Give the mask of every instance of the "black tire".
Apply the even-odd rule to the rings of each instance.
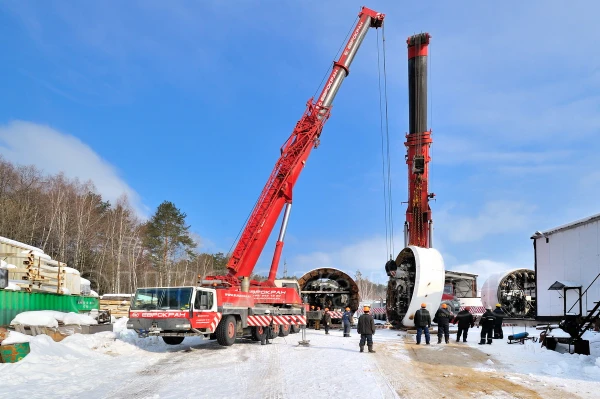
[[[257,333],[257,327],[251,327],[251,339],[254,341],[260,341],[260,339]]]
[[[269,339],[273,339],[277,337],[279,334],[280,329],[279,327],[281,326],[274,324],[276,325],[273,325],[270,332]]]
[[[279,330],[279,336],[282,337],[288,336],[291,330],[290,325],[281,325]]]
[[[290,327],[290,333],[294,334],[299,332],[300,331],[300,327],[298,325],[292,324]]]
[[[217,327],[216,331],[217,341],[221,346],[231,346],[235,342],[236,334],[236,321],[234,316],[228,315],[223,318]]]
[[[252,328],[252,332],[253,340],[258,341],[262,341],[263,339],[266,335],[266,331],[265,327],[261,326],[257,326]]]
[[[163,336],[162,338],[165,343],[169,345],[177,345],[182,343],[184,339],[184,337],[172,336]]]
[[[209,335],[209,340],[216,340],[217,338],[215,333],[213,333]]]

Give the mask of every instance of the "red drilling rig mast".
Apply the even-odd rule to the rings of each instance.
[[[412,245],[425,248],[432,248],[432,240],[433,224],[429,202],[436,195],[428,192],[430,155],[429,151],[432,141],[431,130],[427,130],[427,66],[428,48],[430,36],[427,32],[411,36],[407,39],[408,51],[409,101],[409,132],[406,136],[405,145],[407,149],[406,162],[408,166],[408,203],[404,228],[404,240],[405,247]]]

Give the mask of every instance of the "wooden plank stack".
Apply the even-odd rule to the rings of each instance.
[[[16,265],[18,267],[9,269],[9,280],[17,285],[23,290],[29,292],[47,292],[52,293],[65,294],[66,273],[65,268],[67,264],[50,259],[46,255],[37,253],[32,250],[19,253],[0,253],[0,257],[8,257],[19,260]]]
[[[124,317],[128,317],[128,314],[130,306],[131,297],[123,297],[123,298],[111,296],[112,297],[101,298],[99,302],[100,302],[100,310],[110,310],[111,315],[117,318]]]

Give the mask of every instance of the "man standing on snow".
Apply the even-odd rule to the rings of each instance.
[[[366,341],[368,347],[368,351],[374,354],[372,337],[375,333],[375,325],[373,317],[369,314],[370,310],[370,306],[364,306],[363,311],[365,312],[359,317],[357,327],[357,331],[361,336],[359,344],[360,352],[364,352],[364,346]]]
[[[495,310],[493,311],[495,318],[496,316],[494,327],[494,339],[503,339],[503,331],[502,326],[504,317],[506,317],[506,313],[502,310],[501,304],[497,303],[496,306]]]
[[[474,320],[473,316],[470,312],[470,307],[466,307],[460,311],[454,319],[454,324],[458,323],[458,331],[457,335],[456,342],[460,342],[461,333],[463,337],[463,342],[467,342],[467,337],[469,328],[474,326]]]
[[[273,329],[273,322],[274,324],[273,318],[269,309],[265,310],[265,316],[266,316],[271,319],[270,320],[269,324],[264,328],[264,332],[262,336],[260,337],[261,339],[261,345],[270,344],[269,339],[271,338]]]
[[[320,325],[322,316],[320,307],[317,307],[317,313],[318,311],[317,317],[314,321],[315,325],[314,329],[316,330],[320,330]]]
[[[430,341],[429,327],[431,326],[431,317],[429,312],[426,308],[426,303],[422,303],[421,308],[415,312],[414,319],[415,326],[417,330],[416,344],[419,345],[421,341],[421,335],[424,330],[425,333],[426,344],[429,345]]]
[[[344,337],[350,337],[350,331],[351,323],[350,321],[352,316],[352,312],[350,311],[350,307],[346,307],[344,312],[342,316],[342,320],[344,331]]]
[[[450,343],[449,342],[449,325],[450,321],[453,317],[453,315],[447,308],[447,304],[443,303],[436,313],[434,319],[438,325],[438,344],[441,344],[442,340],[442,335],[444,335],[446,344]]]
[[[486,335],[487,337],[487,344],[492,344],[493,339],[492,335],[496,318],[492,310],[491,306],[488,306],[485,313],[480,317],[479,325],[482,327],[481,332],[481,339],[479,343],[481,345],[486,344]]]
[[[322,319],[325,330],[325,334],[329,334],[329,328],[331,324],[331,317],[328,306],[327,308],[326,306],[323,317]]]

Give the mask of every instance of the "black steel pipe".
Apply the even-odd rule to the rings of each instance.
[[[421,133],[428,130],[427,125],[427,69],[428,47],[430,36],[428,33],[422,33],[407,38],[408,56],[408,70],[409,92],[409,133]]]

